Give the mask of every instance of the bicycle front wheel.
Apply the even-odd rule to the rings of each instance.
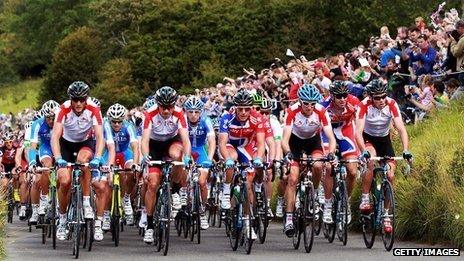
[[[345,181],[340,181],[338,185],[339,190],[337,198],[337,203],[336,201],[337,206],[336,221],[337,235],[340,241],[345,245],[347,244],[348,224],[348,201],[346,185]]]
[[[171,196],[170,187],[168,186],[164,191],[162,211],[162,218],[161,222],[160,222],[163,228],[162,232],[163,234],[162,239],[163,255],[166,256],[168,252],[169,246],[170,225],[171,209]]]
[[[311,250],[313,245],[315,231],[314,222],[314,217],[316,212],[315,205],[315,199],[314,188],[312,184],[308,184],[306,188],[305,194],[305,198],[303,203],[304,209],[303,211],[304,215],[302,221],[303,221],[304,237],[304,244],[305,250],[308,254]]]
[[[395,206],[395,202],[393,188],[389,181],[384,181],[382,188],[382,192],[384,196],[384,207],[381,208],[382,214],[381,213],[382,221],[387,218],[390,218],[391,229],[386,229],[384,226],[384,222],[382,222],[382,226],[381,233],[385,249],[389,252],[392,248],[394,243],[395,233]],[[389,208],[386,207],[388,202]],[[388,209],[388,211],[385,210]]]
[[[264,185],[262,188],[262,193],[261,198],[263,199],[259,202],[257,202],[257,208],[258,226],[257,226],[259,241],[262,245],[264,243],[266,238],[267,232],[267,228],[269,224],[269,219],[267,215],[268,213],[268,209],[269,207],[267,201],[267,195]]]

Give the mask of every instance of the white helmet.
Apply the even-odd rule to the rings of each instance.
[[[101,107],[101,103],[97,98],[93,97],[89,97],[90,101],[94,103],[97,107]]]
[[[122,120],[125,118],[127,109],[122,105],[118,103],[116,103],[108,108],[107,115],[107,117],[111,120],[118,119]]]
[[[47,117],[54,116],[56,111],[60,106],[57,102],[53,100],[48,100],[50,101],[45,102],[42,107],[41,110],[43,115]]]

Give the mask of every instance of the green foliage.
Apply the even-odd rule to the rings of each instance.
[[[49,99],[54,99],[58,101],[62,101],[67,99],[66,89],[73,82],[78,80],[83,81],[91,86],[95,86],[98,81],[98,72],[105,60],[105,46],[97,31],[86,27],[82,27],[77,30],[63,39],[58,46],[54,54],[52,63],[47,73],[41,93],[42,102]]]
[[[7,56],[6,56],[0,52],[0,86],[10,83],[15,83],[17,82],[19,78],[11,64]]]
[[[29,80],[23,81],[17,84],[8,85],[0,87],[1,98],[0,101],[0,113],[7,113],[11,112],[15,114],[26,108],[36,108],[40,105],[38,103],[39,95],[39,91],[43,82],[43,79],[37,79],[33,80]]]

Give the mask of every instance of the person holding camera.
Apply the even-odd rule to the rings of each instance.
[[[451,39],[451,52],[456,59],[456,72],[460,72],[464,71],[464,39],[462,36],[464,33],[464,20],[462,19],[455,23],[455,30],[450,33]],[[464,81],[464,74],[462,73],[460,74],[459,75],[459,79],[461,83],[461,85]]]

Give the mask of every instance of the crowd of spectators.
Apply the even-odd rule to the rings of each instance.
[[[285,60],[277,58],[266,68],[256,72],[253,68],[243,69],[243,75],[236,78],[224,77],[224,81],[213,86],[201,90],[196,89],[194,94],[201,98],[205,103],[205,114],[213,119],[218,117],[232,105],[232,97],[238,89],[245,88],[270,100],[274,100],[276,105],[272,113],[282,120],[286,108],[295,101],[298,88],[305,83],[313,83],[326,98],[332,82],[336,80],[347,81],[352,94],[362,99],[364,95],[364,88],[373,79],[377,78],[389,84],[389,93],[400,105],[406,122],[416,122],[435,109],[449,106],[449,101],[462,97],[464,90],[464,21],[460,19],[457,10],[453,9],[445,12],[443,3],[430,17],[429,22],[418,16],[410,27],[397,27],[395,38],[387,26],[381,27],[378,36],[371,37],[368,45],[359,45],[348,52],[324,56],[311,60],[302,55],[298,57],[289,49]],[[34,115],[30,110],[26,110],[15,116],[11,114],[0,115],[0,122],[2,130],[16,126],[21,126]],[[131,109],[130,114],[135,121],[142,116],[143,107]],[[182,95],[177,104],[181,105],[187,96]]]

